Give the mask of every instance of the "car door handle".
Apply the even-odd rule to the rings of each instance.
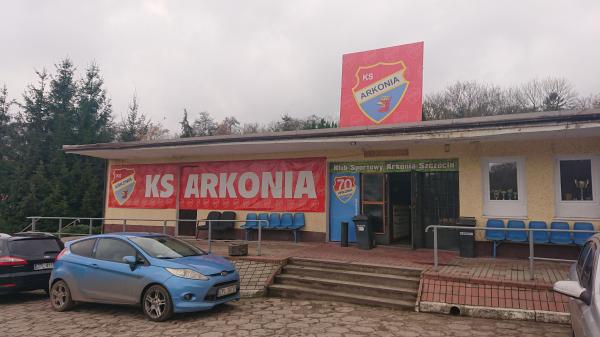
[[[90,267],[97,269],[100,267],[96,264],[94,263],[89,265],[91,266]]]

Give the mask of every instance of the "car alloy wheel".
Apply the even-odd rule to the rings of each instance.
[[[60,280],[60,281],[55,282],[50,290],[50,299],[52,308],[57,311],[65,311],[70,309],[74,305],[68,285],[64,281]]]
[[[164,287],[158,285],[154,285],[147,290],[144,295],[143,306],[144,312],[146,316],[150,319],[154,321],[163,321],[169,318],[172,314],[172,305],[170,295]]]

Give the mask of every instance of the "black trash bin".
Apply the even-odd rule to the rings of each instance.
[[[348,247],[348,229],[349,223],[345,221],[344,221],[342,222],[341,223],[341,236],[340,245],[343,247]]]
[[[373,242],[373,236],[372,227],[369,220],[368,216],[360,214],[356,216],[352,219],[355,224],[355,228],[357,245],[359,249],[369,250],[374,247]]]
[[[475,249],[474,245],[475,241],[474,230],[460,229],[459,232],[459,253],[460,257],[464,257],[471,258],[475,257]],[[457,226],[476,227],[476,219],[473,217],[458,217],[456,224]]]

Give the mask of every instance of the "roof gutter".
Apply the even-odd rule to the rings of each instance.
[[[178,146],[212,144],[240,143],[258,141],[323,138],[386,135],[402,133],[406,133],[476,129],[490,127],[541,125],[555,123],[574,123],[600,120],[600,108],[577,113],[560,111],[554,112],[517,114],[513,115],[503,115],[491,117],[482,117],[429,121],[417,123],[409,123],[400,125],[357,127],[338,129],[327,129],[292,131],[267,134],[216,136],[159,141],[143,142],[108,143],[78,145],[64,145],[63,150],[67,152],[83,152],[87,150],[111,150]]]

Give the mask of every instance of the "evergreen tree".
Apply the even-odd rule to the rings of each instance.
[[[114,136],[114,132],[112,126],[112,108],[110,100],[107,97],[104,87],[104,81],[100,74],[99,67],[93,63],[86,69],[85,77],[79,83],[79,89],[77,95],[76,124],[77,140],[77,144],[84,144],[110,142]]]
[[[49,94],[48,97],[50,121],[50,129],[52,136],[55,149],[59,149],[65,144],[72,144],[76,143],[75,131],[76,125],[76,116],[75,105],[77,92],[78,90],[76,81],[74,77],[75,68],[70,59],[66,58],[56,65],[56,74],[51,77]]]
[[[180,123],[181,127],[181,131],[180,138],[186,138],[195,136],[194,131],[188,120],[188,113],[186,109],[184,109],[184,115],[183,119]]]
[[[125,142],[130,141],[138,141],[143,139],[148,133],[150,129],[150,121],[146,121],[146,116],[142,113],[139,112],[139,106],[137,102],[137,96],[138,95],[134,94],[125,119],[121,122],[118,133],[118,137],[119,141]]]

